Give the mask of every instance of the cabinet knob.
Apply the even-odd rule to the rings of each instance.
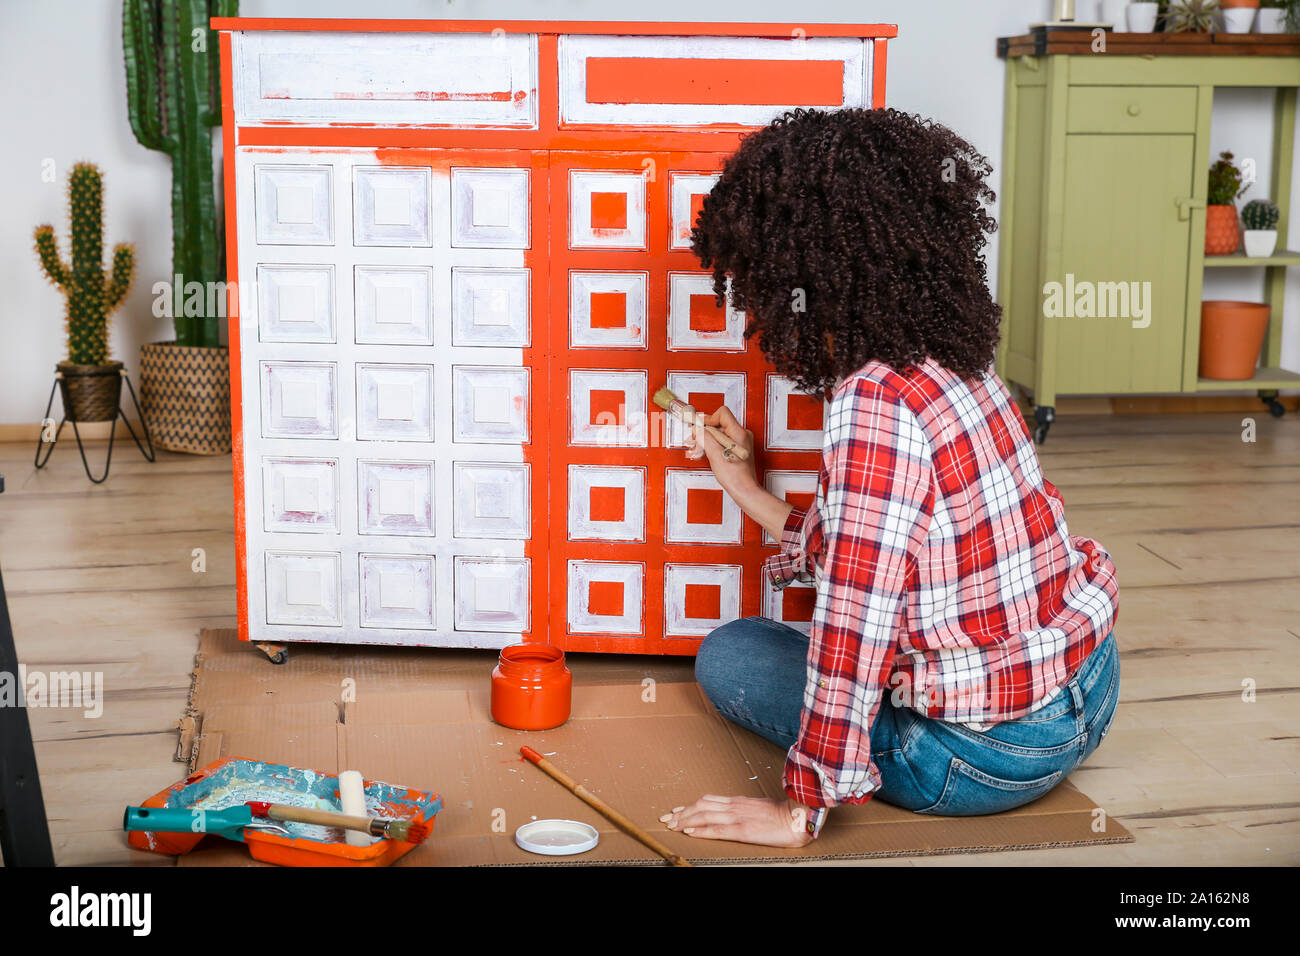
[[[1136,103],[1130,103],[1127,107],[1127,115],[1135,117],[1141,114],[1141,106]]]

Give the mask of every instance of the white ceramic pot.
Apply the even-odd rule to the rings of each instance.
[[[1286,9],[1276,8],[1261,8],[1258,12],[1258,17],[1256,23],[1256,33],[1280,34],[1285,32]]]
[[[1127,32],[1127,9],[1129,5],[1129,0],[1102,0],[1099,18],[1101,22],[1113,24],[1113,32]]]
[[[1238,7],[1236,8],[1228,8],[1221,10],[1225,32],[1232,34],[1241,34],[1250,33],[1258,9]]]
[[[1133,2],[1127,8],[1127,22],[1128,32],[1143,33],[1150,33],[1154,32],[1156,22],[1159,10],[1159,4],[1154,2]]]
[[[1248,258],[1266,258],[1272,255],[1275,249],[1277,240],[1277,230],[1243,230],[1245,253]]]

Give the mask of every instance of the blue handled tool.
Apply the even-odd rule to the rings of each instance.
[[[287,835],[288,831],[283,827],[263,820],[254,821],[252,808],[245,804],[222,809],[212,809],[127,807],[124,815],[123,830],[128,831],[142,831],[214,834],[233,841],[244,842],[244,828],[271,829]]]

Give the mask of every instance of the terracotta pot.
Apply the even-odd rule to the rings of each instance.
[[[565,723],[571,714],[572,675],[566,664],[564,651],[552,645],[537,643],[521,643],[500,650],[498,666],[492,672],[490,711],[494,721],[509,728],[528,731],[550,729]]]
[[[1220,0],[1220,9],[1226,9],[1243,8],[1258,9],[1260,5],[1260,0]]]
[[[1230,255],[1236,252],[1240,244],[1240,234],[1237,209],[1234,205],[1209,205],[1207,209],[1206,222],[1205,255]]]
[[[65,415],[69,420],[81,423],[112,421],[117,417],[121,391],[121,371],[124,363],[115,361],[100,365],[80,365],[67,361],[62,361],[55,367],[60,375],[59,384]]]
[[[1202,302],[1202,310],[1198,375],[1203,378],[1218,380],[1244,380],[1253,378],[1270,317],[1270,306],[1262,303],[1211,300]]]
[[[154,445],[172,451],[200,454],[225,454],[231,451],[231,429],[229,357],[227,348],[181,347],[172,342],[149,343],[141,347],[140,396],[142,411]]]

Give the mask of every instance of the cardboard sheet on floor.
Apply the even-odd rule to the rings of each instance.
[[[658,816],[705,793],[779,795],[783,753],[778,747],[717,717],[693,681],[690,660],[570,655],[575,682],[573,715],[567,725],[544,733],[521,733],[496,726],[489,717],[489,679],[495,652],[293,645],[287,664],[274,666],[255,648],[237,641],[232,630],[204,631],[181,748],[195,769],[223,756],[239,756],[334,772],[353,768],[374,780],[438,791],[444,801],[430,840],[400,860],[397,866],[661,862],[518,755],[524,742],[549,755],[573,777],[692,861],[730,863],[868,858],[1131,842],[1131,835],[1111,819],[1101,833],[1093,832],[1095,803],[1067,782],[1028,807],[986,818],[941,818],[915,814],[875,801],[834,811],[821,837],[806,849],[784,850],[699,840],[666,831]],[[573,859],[529,855],[514,844],[514,830],[534,818],[582,819],[602,834],[596,849]],[[255,865],[243,847],[212,838],[178,862],[183,865]]]

